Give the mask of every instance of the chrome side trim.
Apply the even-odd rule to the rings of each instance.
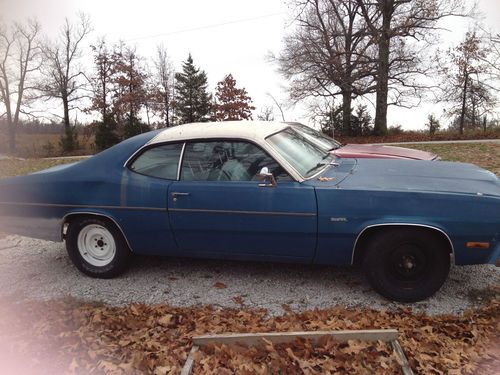
[[[46,207],[61,207],[65,208],[69,207],[80,208],[110,209],[140,210],[157,211],[167,211],[167,208],[151,207],[129,206],[119,206],[97,205],[91,205],[69,204],[42,203],[18,202],[0,202],[0,205],[14,205],[23,206]]]
[[[291,212],[269,211],[255,211],[233,210],[223,210],[201,209],[192,209],[174,208],[170,208],[169,211],[178,212],[193,212],[203,213],[226,214],[232,214],[255,215],[264,215],[287,216],[301,216],[314,217],[318,215],[316,213],[298,212]]]
[[[127,168],[128,165],[131,160],[137,155],[145,148],[148,146],[148,143],[146,143],[134,152],[132,154],[125,162],[123,165],[124,168]]]
[[[447,233],[440,228],[424,224],[408,223],[382,223],[380,224],[375,224],[367,226],[358,234],[354,243],[351,260],[351,265],[354,265],[354,260],[355,252],[358,241],[364,232],[369,229],[374,227],[385,226],[411,226],[422,227],[435,230],[445,235],[451,247],[452,253],[451,251],[452,263],[454,263],[455,252],[453,244],[450,238]]]
[[[108,215],[99,213],[91,212],[79,211],[77,212],[72,212],[65,215],[62,219],[61,224],[60,222],[61,234],[61,242],[63,239],[63,232],[64,224],[66,223],[66,219],[71,216],[78,215],[88,215],[99,216],[104,217],[112,221],[120,231],[122,234],[131,252],[134,252],[125,234],[125,233],[121,227],[117,222],[115,219]]]
[[[183,145],[180,155],[178,163],[177,174],[177,181],[180,181],[181,171],[184,155],[186,146],[186,142],[184,142]]]

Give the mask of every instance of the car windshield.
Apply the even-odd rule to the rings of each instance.
[[[316,143],[323,149],[326,151],[331,151],[340,148],[342,144],[320,132],[305,125],[297,123],[298,124],[294,124],[294,129],[304,134],[307,138]]]
[[[280,154],[284,158],[305,178],[311,177],[319,172],[332,162],[335,158],[335,156],[311,140],[302,133],[293,128],[289,127],[267,138],[267,140]]]

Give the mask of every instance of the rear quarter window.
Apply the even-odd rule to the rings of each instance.
[[[179,161],[183,145],[182,143],[178,144],[167,144],[147,149],[142,153],[130,164],[129,168],[134,172],[148,176],[171,180],[176,180]]]

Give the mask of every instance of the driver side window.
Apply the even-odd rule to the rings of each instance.
[[[214,142],[201,142],[187,143],[185,151],[181,174],[181,180],[188,181],[259,181],[258,174],[263,167],[267,167],[277,180],[286,181],[291,181],[290,177],[277,162],[261,149],[252,143],[239,141],[216,141]]]

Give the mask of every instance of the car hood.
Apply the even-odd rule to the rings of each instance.
[[[439,161],[387,160],[367,159],[357,159],[354,164],[351,159],[342,159],[346,161],[339,166],[331,165],[317,179],[319,186],[321,182],[321,177],[336,177],[327,185],[333,185],[338,188],[361,190],[410,191],[465,194],[494,196],[500,198],[500,180],[491,172],[471,164]]]
[[[432,160],[437,158],[437,155],[429,152],[399,147],[380,145],[358,144],[347,144],[334,151],[334,154],[340,157],[357,157],[380,158],[410,159],[419,160]]]

